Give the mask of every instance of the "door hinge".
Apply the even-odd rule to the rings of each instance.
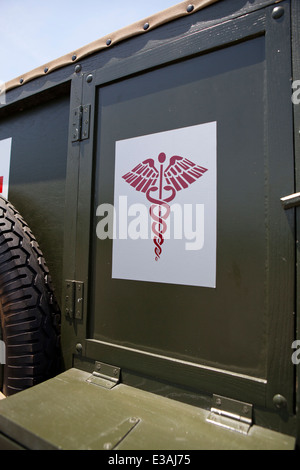
[[[96,360],[95,365],[95,369],[92,374],[87,380],[87,382],[97,385],[101,386],[107,389],[111,389],[119,383],[121,370],[120,368],[112,365],[103,363]]]
[[[72,142],[76,142],[88,139],[89,138],[90,124],[90,113],[91,105],[83,105],[85,106],[80,105],[72,110]]]
[[[72,319],[82,320],[83,318],[84,291],[84,283],[80,281],[70,280],[65,280],[65,314]]]
[[[243,434],[248,434],[249,430],[252,425],[253,405],[251,404],[231,399],[217,395],[213,395],[213,401],[211,409],[209,414],[207,418],[207,421],[228,429],[234,430]]]

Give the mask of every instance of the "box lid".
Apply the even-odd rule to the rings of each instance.
[[[206,410],[147,392],[119,383],[110,389],[90,382],[90,373],[73,368],[48,381],[1,401],[0,406],[0,432],[25,448],[33,450],[59,449],[64,450],[218,450],[242,450],[270,450],[274,449],[291,450],[295,448],[295,438],[254,425],[250,427],[248,435],[218,426],[208,421],[210,410]]]

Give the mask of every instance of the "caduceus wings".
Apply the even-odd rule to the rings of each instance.
[[[207,169],[201,166],[197,165],[186,158],[178,156],[174,156],[170,158],[169,165],[164,172],[164,176],[166,181],[169,185],[173,186],[176,191],[179,191],[186,188],[193,183],[203,175],[207,170]]]
[[[169,161],[169,166],[163,171],[165,182],[176,190],[176,192],[187,188],[201,177],[207,170],[207,169],[192,162],[186,158],[178,156],[172,156]],[[149,158],[138,165],[129,172],[123,176],[123,179],[138,191],[145,193],[151,186],[155,185],[159,177],[159,172],[155,166],[153,159]]]
[[[136,167],[122,177],[124,178],[128,183],[138,191],[146,193],[149,187],[154,186],[159,176],[159,172],[155,167],[153,159],[148,159],[140,163]]]

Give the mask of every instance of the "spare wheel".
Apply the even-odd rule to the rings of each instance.
[[[51,282],[48,269],[38,244],[27,224],[14,207],[7,200],[0,196],[0,327],[1,331],[0,335],[2,350],[1,380],[0,384],[4,395],[8,396],[23,390],[52,377],[60,372],[60,312],[51,287]]]

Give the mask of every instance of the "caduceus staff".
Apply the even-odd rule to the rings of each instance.
[[[186,158],[178,156],[172,156],[169,161],[169,164],[165,170],[164,165],[166,158],[165,153],[160,153],[158,157],[159,166],[159,170],[155,167],[155,163],[153,159],[149,158],[140,163],[132,170],[123,176],[123,179],[138,191],[145,193],[147,200],[152,204],[149,211],[150,216],[153,221],[151,228],[152,228],[154,245],[155,258],[156,262],[160,259],[162,251],[162,246],[164,242],[164,235],[167,229],[167,220],[170,214],[170,207],[169,203],[176,197],[177,192],[187,188],[204,174],[208,170],[201,166],[197,165]],[[152,196],[157,193],[157,197]]]

